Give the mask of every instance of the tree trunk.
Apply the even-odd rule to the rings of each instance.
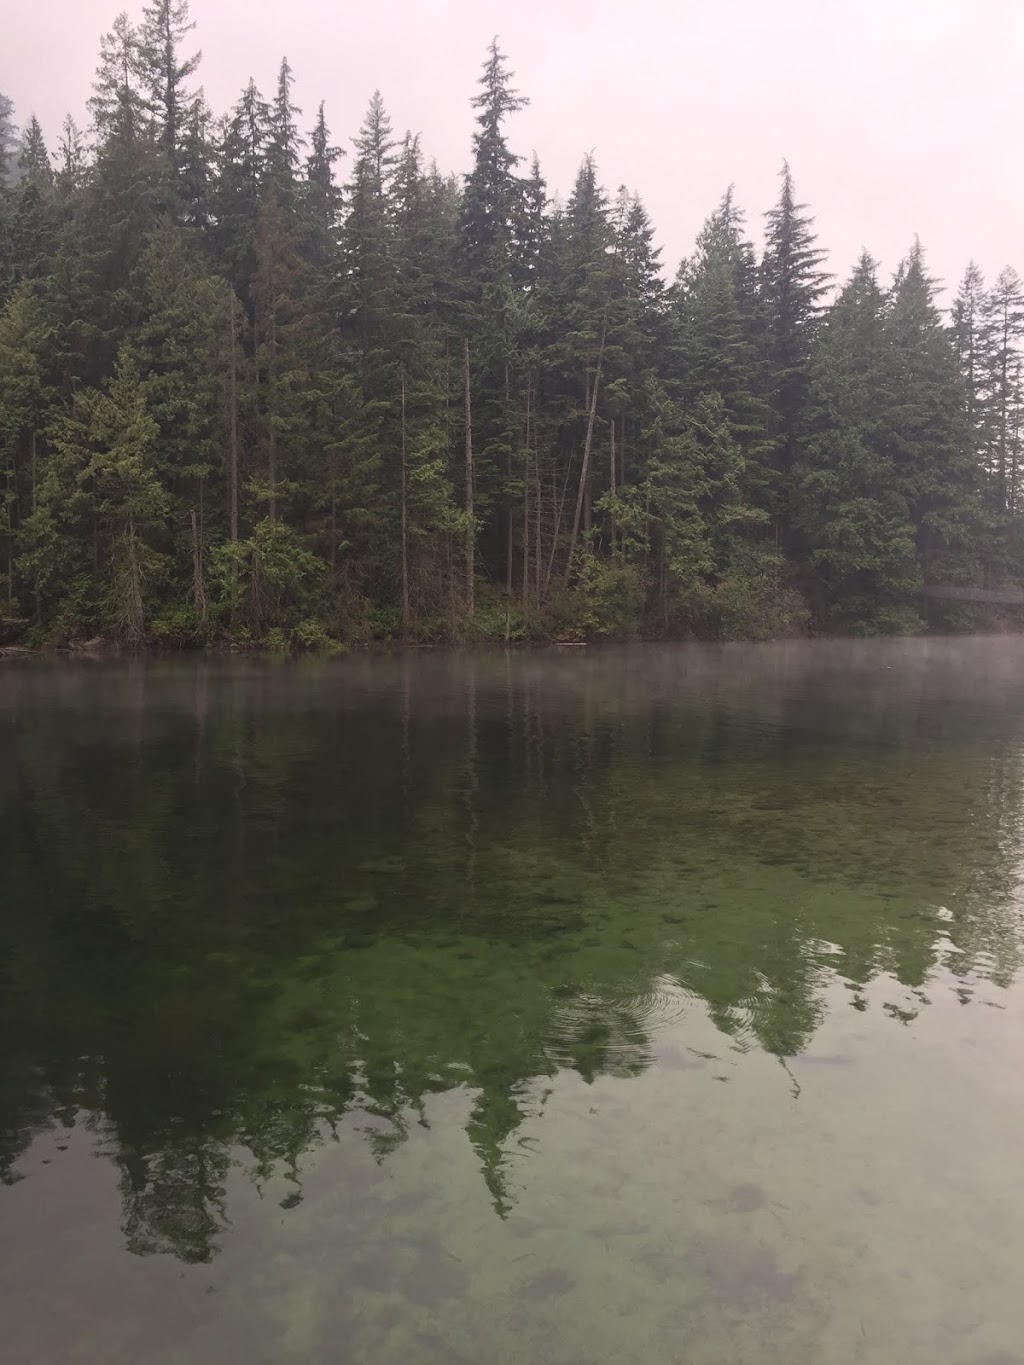
[[[534,425],[534,473],[535,495],[535,525],[534,546],[535,568],[535,601],[540,605],[542,589],[542,560],[543,556],[542,537],[542,484],[539,463],[539,448],[536,432],[536,419]]]
[[[528,382],[526,398],[526,424],[524,450],[523,483],[523,507],[521,608],[525,619],[529,612],[530,561],[530,508],[529,504],[530,482],[531,399],[532,390]]]
[[[408,547],[407,480],[407,399],[406,380],[404,370],[401,376],[401,470],[400,543],[401,619],[401,630],[403,639],[408,637],[410,625],[410,609]]]
[[[271,522],[275,522],[277,517],[277,457],[276,434],[276,331],[277,327],[276,310],[276,301],[272,299],[270,317],[270,333],[268,367],[268,468],[269,490],[269,515]]]
[[[607,330],[607,317],[604,316],[596,370],[592,391],[590,397],[590,407],[572,532],[564,580],[569,583],[589,476],[592,442]]]
[[[229,323],[229,536],[232,543],[237,542],[239,537],[239,497],[238,480],[239,470],[238,447],[237,366],[237,355],[235,305],[234,294],[231,290],[229,309],[230,318]]]
[[[201,623],[205,623],[207,612],[203,580],[202,551],[197,510],[194,506],[191,511],[192,554],[193,578],[192,588],[194,607],[197,617]]]
[[[329,559],[330,571],[332,580],[336,577],[337,569],[337,501],[336,490],[337,480],[336,467],[332,460],[331,493],[330,531],[330,550]]]
[[[7,558],[7,599],[9,611],[13,608],[13,578],[14,574],[13,565],[14,530],[13,521],[13,501],[10,494],[10,470],[8,470],[8,490],[6,511],[7,515],[7,534],[6,538]]]
[[[558,505],[551,537],[551,546],[544,586],[545,596],[549,590],[557,548],[565,502],[572,468],[571,457],[567,468],[561,496]],[[556,487],[554,472],[552,478],[553,482],[552,493],[553,499]]]
[[[142,576],[138,553],[136,532],[133,514],[129,513],[127,530],[128,564],[129,578],[127,588],[126,613],[126,622],[129,638],[136,641],[141,639],[144,633],[144,612],[142,598]]]
[[[17,490],[17,468],[15,460],[14,447],[12,446],[6,472],[6,510],[7,532],[6,536],[7,558],[7,596],[9,609],[13,607],[13,555],[15,524],[15,505]]]
[[[616,494],[617,486],[616,461],[616,434],[615,419],[613,415],[609,423],[609,490],[613,500]],[[610,536],[611,548],[614,555],[616,548],[616,519],[613,511],[610,521]]]
[[[508,366],[506,362],[504,376],[505,384],[506,458],[505,478],[506,482],[506,497],[508,501],[506,525],[506,643],[508,638],[509,620],[508,616],[512,596],[513,574],[514,511],[511,493],[512,471],[512,448],[507,427],[510,403]]]
[[[1015,399],[1013,433],[1010,451],[1010,480],[1009,509],[1012,514],[1016,514],[1018,502],[1018,488],[1021,440],[1021,364],[1018,359],[1015,371]]]
[[[463,353],[464,385],[465,465],[466,561],[466,613],[472,615],[475,609],[475,544],[474,483],[470,349],[468,335],[464,340]]]

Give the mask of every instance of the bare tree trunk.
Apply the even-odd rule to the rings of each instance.
[[[401,558],[400,569],[401,591],[401,630],[403,638],[407,638],[410,625],[410,606],[408,552],[407,487],[407,400],[406,379],[404,369],[401,376],[401,497],[400,520],[400,550]]]
[[[337,511],[337,456],[336,451],[332,450],[331,461],[331,497],[330,520],[330,547],[329,562],[332,581],[335,577],[337,570],[337,546],[338,534]]]
[[[7,476],[8,494],[6,511],[7,515],[7,596],[9,610],[13,608],[13,554],[14,536],[13,513],[13,501],[10,495],[11,472],[9,467]]]
[[[565,574],[566,584],[570,579],[589,475],[593,433],[607,331],[607,316],[602,322],[602,330],[593,388],[590,397],[590,407],[572,532]]]
[[[553,529],[551,541],[551,547],[545,579],[544,590],[546,595],[549,589],[561,526],[563,513],[572,466],[571,458],[567,468]],[[551,492],[554,497],[554,485]],[[553,485],[555,477],[553,473]]]
[[[229,474],[229,536],[232,543],[237,542],[239,537],[238,442],[237,371],[237,358],[235,304],[234,294],[232,290],[229,305]]]
[[[128,520],[127,534],[129,579],[127,588],[126,621],[129,637],[133,640],[140,640],[144,633],[144,611],[142,599],[142,576],[138,553],[134,516],[130,512]]]
[[[6,510],[7,532],[6,538],[7,546],[7,586],[8,608],[13,607],[13,552],[15,525],[15,505],[17,493],[17,468],[14,447],[12,446],[6,472]]]
[[[1001,507],[1006,508],[1008,495],[1007,476],[1008,413],[1007,408],[1009,325],[1008,306],[1004,304],[1004,312],[1000,361],[1000,419],[998,468],[1001,498]]]
[[[521,593],[522,611],[525,620],[529,613],[530,561],[530,509],[529,505],[530,483],[531,398],[532,390],[528,382],[526,397],[526,424],[524,450],[523,483],[522,578]]]
[[[610,452],[609,457],[610,462],[609,471],[609,490],[613,500],[617,490],[616,461],[616,434],[615,419],[613,415],[609,423]],[[614,555],[616,549],[616,519],[613,511],[610,521],[610,534],[611,548]]]
[[[542,591],[542,482],[540,464],[538,425],[535,411],[533,425],[535,501],[535,530],[534,543],[535,565],[535,599],[539,608]]]
[[[1010,454],[1010,492],[1009,505],[1011,513],[1016,513],[1018,500],[1018,484],[1021,442],[1021,417],[1022,413],[1021,398],[1021,363],[1018,358],[1015,370],[1015,383],[1016,403],[1014,414],[1013,436]]]
[[[203,580],[202,550],[197,509],[193,506],[191,514],[193,581],[192,587],[194,607],[196,615],[200,622],[205,623],[207,612]]]
[[[269,489],[269,515],[271,522],[275,522],[277,517],[277,470],[276,419],[276,335],[277,329],[276,300],[271,300],[268,370],[268,467]]]
[[[463,353],[464,385],[465,465],[466,560],[466,611],[471,616],[475,609],[475,545],[474,484],[470,349],[468,335],[464,338]]]
[[[506,537],[506,643],[508,638],[509,620],[508,615],[512,596],[513,570],[514,513],[510,490],[512,478],[512,453],[511,442],[507,440],[506,451],[506,495],[508,499]],[[509,372],[507,362],[504,370],[505,384],[505,406],[506,422],[509,409]]]

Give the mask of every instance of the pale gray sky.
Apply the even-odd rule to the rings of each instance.
[[[309,122],[322,96],[336,141],[348,147],[374,87],[380,86],[397,132],[412,128],[444,170],[466,170],[472,129],[469,101],[487,42],[497,32],[532,106],[512,119],[508,132],[514,149],[528,155],[535,147],[551,187],[566,193],[583,152],[594,150],[605,185],[637,188],[649,208],[671,270],[691,248],[695,232],[730,180],[756,234],[775,193],[779,161],[789,158],[801,197],[812,206],[835,271],[844,275],[864,245],[890,270],[918,233],[934,273],[953,285],[972,254],[989,276],[1009,262],[1024,272],[1024,170],[1021,81],[1024,70],[1024,0],[618,0],[374,0],[335,5],[318,0],[192,0],[196,42],[204,51],[200,76],[216,113],[231,104],[251,73],[269,95],[281,55],[287,54],[296,74],[296,96]],[[14,0],[5,17],[0,88],[15,100],[20,122],[35,110],[53,147],[65,111],[82,119],[102,34],[122,7],[137,18],[142,0]]]

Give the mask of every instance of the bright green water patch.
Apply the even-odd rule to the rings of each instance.
[[[324,665],[227,663],[9,667],[0,676],[0,1307],[11,1361],[212,1365],[216,1362],[639,1362],[1003,1364],[1024,1360],[1024,1195],[1017,1150],[1023,1118],[1024,643],[960,641],[345,660]]]

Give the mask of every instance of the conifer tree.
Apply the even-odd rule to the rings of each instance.
[[[181,222],[204,233],[211,226],[213,209],[214,147],[210,136],[211,114],[201,93],[192,103],[183,135],[177,174],[177,196]]]
[[[292,89],[294,77],[286,56],[280,63],[276,94],[270,109],[267,154],[267,177],[284,202],[291,202],[298,172],[303,141],[299,133],[297,120],[302,111],[292,102]]]
[[[251,77],[221,130],[216,160],[216,176],[212,194],[218,252],[240,297],[246,295],[255,269],[254,252],[261,188],[265,177],[267,148],[270,129],[270,109],[262,97],[254,81]]]
[[[883,435],[894,469],[893,488],[907,503],[914,527],[919,561],[926,581],[963,581],[977,570],[978,486],[955,351],[935,304],[936,284],[928,274],[921,245],[917,241],[897,272],[884,317],[883,339],[888,355],[884,385],[878,396]]]
[[[766,246],[761,268],[764,352],[770,375],[770,394],[775,414],[775,425],[778,439],[776,464],[781,476],[776,505],[779,515],[785,520],[786,477],[798,455],[809,380],[809,361],[816,326],[829,277],[821,268],[826,253],[817,245],[812,218],[806,211],[806,206],[797,202],[794,184],[788,163],[782,163],[781,186],[776,206],[766,214]]]
[[[58,217],[54,193],[54,172],[39,122],[33,113],[24,131],[18,160],[19,178],[10,200],[8,215],[8,238],[15,271],[23,277],[38,280],[46,278],[51,272],[57,243]]]
[[[53,183],[53,170],[43,135],[42,129],[36,116],[32,114],[23,135],[18,161],[21,182],[27,180],[39,188],[49,188]]]
[[[107,336],[109,364],[121,343],[131,306],[130,281],[164,197],[166,177],[143,77],[139,34],[123,13],[101,42],[101,59],[89,104],[97,143],[86,214],[91,251],[95,257],[106,304],[101,325]]]
[[[892,435],[879,401],[890,385],[890,359],[885,333],[887,302],[877,282],[877,264],[864,252],[848,282],[822,321],[812,358],[805,441],[793,475],[793,518],[811,549],[808,558],[819,580],[816,605],[824,624],[863,631],[916,625],[914,601],[920,587],[920,573],[915,555],[915,537],[905,483],[901,490]]]
[[[24,560],[38,599],[61,613],[73,613],[72,621],[110,630],[132,643],[145,638],[148,601],[166,569],[166,559],[154,543],[162,534],[169,501],[151,462],[158,427],[149,413],[136,364],[128,351],[121,351],[111,381],[103,390],[89,389],[77,393],[69,410],[57,420],[52,433],[53,451],[40,478],[35,509],[25,523],[24,535],[28,550]],[[90,571],[90,560],[99,557],[99,575]]]
[[[185,143],[195,110],[196,96],[187,86],[188,79],[194,75],[201,61],[201,52],[186,57],[182,49],[187,36],[196,26],[190,18],[188,0],[150,0],[144,7],[138,35],[137,59],[141,82],[151,116],[155,123],[156,137],[164,157],[170,196],[177,198],[182,192],[181,179],[185,158]]]
[[[0,92],[0,190],[15,177],[18,141],[18,131],[14,119],[14,105],[10,97]]]
[[[314,645],[326,638],[578,637],[588,632],[759,636],[804,628],[803,594],[824,628],[859,632],[917,628],[923,583],[1023,583],[1024,289],[1009,269],[989,288],[971,265],[947,322],[917,246],[885,291],[867,255],[829,307],[821,248],[786,167],[760,267],[730,190],[709,218],[671,288],[665,289],[654,227],[638,194],[622,186],[610,201],[586,156],[564,205],[547,187],[536,154],[527,168],[508,141],[510,119],[525,103],[496,39],[474,93],[471,171],[461,179],[440,172],[413,133],[396,140],[380,93],[374,95],[341,186],[326,108],[320,104],[305,148],[287,60],[268,103],[251,78],[227,116],[216,119],[194,83],[197,69],[186,0],[145,0],[138,28],[122,15],[102,43],[88,146],[69,118],[52,159],[34,118],[19,142],[9,101],[0,98],[0,632],[39,643],[98,632],[187,643],[226,636]]]
[[[341,148],[332,145],[330,131],[326,122],[324,101],[320,101],[316,123],[310,138],[310,153],[306,160],[304,192],[304,211],[311,258],[315,267],[321,271],[335,263],[343,197],[334,177],[334,165],[344,153]]]
[[[15,556],[19,533],[35,506],[39,463],[45,450],[45,433],[58,401],[48,369],[48,354],[52,345],[52,321],[34,286],[23,279],[0,315],[0,467],[3,471],[0,498],[0,537],[2,541],[0,619],[9,628],[30,611],[23,580],[16,565]]]
[[[673,310],[676,325],[674,387],[685,403],[692,403],[702,394],[717,393],[722,399],[725,413],[744,458],[743,480],[748,499],[765,508],[771,503],[770,475],[775,447],[773,414],[768,397],[768,374],[759,343],[761,321],[754,250],[744,232],[742,211],[736,206],[731,186],[698,235],[696,254],[684,265],[673,291]]]
[[[984,431],[987,414],[985,383],[986,330],[984,312],[985,295],[984,278],[978,266],[971,260],[964,274],[952,309],[952,339],[962,380],[967,422],[979,446],[983,446],[985,441]]]
[[[479,81],[480,93],[473,98],[472,105],[477,111],[477,130],[473,136],[473,167],[466,180],[462,211],[462,238],[470,271],[486,279],[498,279],[507,271],[522,245],[524,210],[523,186],[515,171],[522,159],[510,150],[504,132],[504,123],[509,115],[522,109],[530,102],[511,85],[515,75],[509,70],[505,56],[494,37]]]
[[[56,182],[58,188],[66,199],[82,188],[85,165],[85,153],[83,137],[74,118],[68,113],[62,124],[60,140],[58,144]]]
[[[989,401],[990,425],[990,467],[995,477],[1000,507],[1005,508],[1009,503],[1013,474],[1011,450],[1013,443],[1016,413],[1020,400],[1017,366],[1024,337],[1024,286],[1015,270],[1006,266],[998,276],[992,289],[984,298],[982,307],[983,327],[989,350],[985,360],[985,378]]]

